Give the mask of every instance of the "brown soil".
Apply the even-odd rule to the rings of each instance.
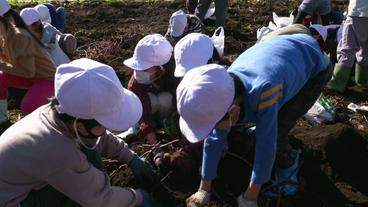
[[[327,96],[336,107],[337,116],[335,124],[328,124],[312,125],[300,119],[291,134],[291,141],[294,147],[302,149],[302,166],[300,170],[300,191],[297,196],[273,201],[261,198],[259,206],[328,207],[335,207],[368,206],[368,121],[365,114],[355,113],[347,109],[348,103],[367,104],[367,91],[352,90],[344,94],[326,92]],[[159,1],[146,3],[117,3],[107,4],[103,3],[69,4],[64,5],[68,11],[68,32],[75,34],[78,39],[78,50],[75,58],[82,57],[88,57],[108,64],[114,67],[125,85],[131,71],[123,66],[123,61],[132,55],[136,43],[144,36],[151,33],[158,33],[165,34],[170,15],[179,8],[184,8],[184,3],[180,1],[172,2],[163,2]],[[256,39],[256,29],[268,24],[272,16],[272,11],[276,11],[279,16],[287,16],[300,2],[296,0],[274,0],[272,1],[230,1],[227,14],[225,55],[228,60],[232,61],[247,48],[253,45]],[[185,206],[184,199],[197,190],[199,180],[198,171],[199,163],[194,162],[189,166],[176,172],[164,171],[158,174],[158,180],[155,186],[150,186],[150,191],[161,206]],[[221,162],[219,170],[220,179],[215,180],[216,186],[213,201],[207,206],[236,206],[235,199],[237,194],[244,191],[250,172],[250,167],[241,159],[227,154]],[[105,160],[106,170],[110,175],[113,185],[122,185],[139,186],[126,166],[120,166],[113,161]],[[200,149],[190,149],[173,156],[171,160],[178,160],[178,166],[184,166],[188,164],[188,155],[199,161],[201,156]],[[241,140],[235,138],[241,135],[234,133],[233,146],[232,151],[251,160],[251,153],[243,154],[245,148]],[[141,155],[150,149],[141,140],[133,138],[129,145]],[[19,100],[23,93],[18,91],[13,91],[11,108],[17,109]],[[174,144],[163,148],[169,152],[174,152],[184,145]],[[346,9],[347,1],[335,1],[335,5],[341,9]],[[20,112],[12,110],[11,114],[14,122],[18,117]],[[169,141],[175,139],[162,135],[164,140]],[[208,34],[212,35],[214,28],[208,27]],[[152,155],[148,154],[147,158],[152,160]],[[178,159],[176,155],[185,157]]]

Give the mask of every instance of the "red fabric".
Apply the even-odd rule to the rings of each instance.
[[[0,99],[7,99],[8,93],[8,87],[12,87],[24,89],[28,89],[28,90],[21,103],[21,109],[25,114],[29,114],[40,106],[48,103],[48,98],[54,96],[54,81],[46,80],[33,79],[29,79],[13,75],[0,71]]]
[[[128,89],[130,90],[137,95],[141,102],[142,102],[143,112],[142,116],[138,123],[139,123],[140,132],[138,133],[143,137],[152,132],[156,132],[152,122],[152,111],[150,99],[148,95],[149,91],[153,93],[157,90],[151,85],[147,85],[138,83],[135,79],[133,75],[132,75],[129,81],[128,85]]]

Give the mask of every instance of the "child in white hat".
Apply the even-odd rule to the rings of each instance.
[[[174,50],[174,56],[176,65],[175,70],[175,74],[174,72],[175,77],[182,78],[189,70],[211,63],[218,63],[220,60],[218,53],[213,43],[210,38],[206,35],[198,33],[192,33],[187,35],[183,38],[175,45]]]
[[[70,58],[67,56],[72,56],[75,51],[77,42],[75,37],[70,34],[64,34],[48,23],[41,21],[41,16],[38,11],[34,8],[25,8],[21,10],[20,15],[33,33],[46,45],[50,55],[52,58],[56,66],[66,63],[70,63]]]
[[[69,57],[73,56],[74,53],[76,49],[77,43],[76,37],[71,34],[67,34],[60,31],[55,27],[48,22],[42,20],[42,16],[40,12],[41,11],[43,11],[38,8],[44,8],[39,5],[34,8],[26,8],[21,11],[21,14],[22,18],[29,19],[31,15],[29,14],[34,13],[34,9],[35,10],[39,13],[40,18],[37,20],[31,17],[31,20],[28,25],[30,26],[32,31],[38,36],[40,36],[42,42],[46,44],[51,44],[57,41],[63,50]],[[28,11],[24,14],[24,10]]]
[[[202,206],[210,201],[212,185],[212,180],[216,177],[217,167],[226,142],[228,131],[237,123],[256,123],[256,145],[252,176],[247,190],[237,198],[239,207],[257,207],[257,198],[263,184],[270,180],[272,173],[278,179],[275,185],[266,194],[272,197],[280,195],[293,195],[297,193],[297,175],[299,152],[291,147],[288,140],[288,134],[294,125],[297,119],[304,115],[315,102],[324,87],[331,77],[332,71],[329,61],[321,51],[317,42],[310,35],[302,34],[278,36],[267,41],[255,45],[239,56],[228,70],[216,64],[212,64],[201,66],[187,72],[177,89],[177,106],[180,117],[179,123],[181,132],[191,142],[198,142],[204,140],[204,146],[201,176],[202,177],[198,191],[186,200],[188,207]],[[285,180],[289,181],[279,192],[276,184]]]
[[[134,94],[122,86],[115,72],[110,66],[89,59],[83,58],[59,66],[55,75],[55,97],[50,103],[39,108],[34,112],[16,123],[1,136],[0,147],[0,169],[6,169],[0,171],[0,206],[16,206],[39,207],[62,206],[66,207],[91,206],[152,206],[149,195],[142,190],[116,186],[111,186],[108,176],[103,170],[101,156],[116,160],[121,164],[128,164],[136,178],[143,184],[149,185],[153,175],[151,167],[143,161],[120,140],[107,130],[124,130],[135,124],[142,115],[142,107],[139,99]]]
[[[196,16],[192,14],[186,14],[183,10],[179,10],[175,12],[174,12],[171,17],[169,22],[169,26],[167,32],[165,36],[166,38],[170,37],[174,39],[175,41],[179,41],[180,39],[188,34],[193,33],[203,33],[205,32],[205,28],[201,20]]]
[[[155,132],[155,125],[154,118],[157,117],[161,120],[166,116],[168,116],[174,109],[173,100],[173,96],[176,88],[176,84],[173,75],[172,56],[173,49],[169,41],[159,34],[152,34],[146,36],[140,40],[136,46],[132,57],[124,61],[124,64],[134,71],[128,84],[128,89],[134,92],[140,99],[143,105],[143,114],[139,122],[139,134],[146,139],[149,144],[156,144],[158,141]]]

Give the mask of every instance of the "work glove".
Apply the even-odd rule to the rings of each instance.
[[[137,135],[139,131],[139,127],[140,126],[136,125],[129,128],[129,129],[121,133],[116,135],[117,136],[122,139],[126,140],[130,135]]]
[[[137,155],[136,154],[132,157],[134,158],[128,163],[129,168],[130,167],[135,178],[139,181],[143,188],[147,190],[148,189],[154,185],[155,179],[156,178],[154,173],[149,163],[146,162],[141,158]]]
[[[142,205],[139,206],[143,207],[153,207],[154,205],[150,196],[147,192],[141,189],[136,190],[139,191],[141,193],[143,201],[142,200]]]
[[[198,190],[197,192],[192,195],[188,198],[186,200],[187,207],[200,207],[205,205],[210,202],[211,194],[206,191],[202,190]]]
[[[238,207],[258,207],[257,203],[254,201],[247,201],[244,196],[244,193],[243,193],[237,197]]]

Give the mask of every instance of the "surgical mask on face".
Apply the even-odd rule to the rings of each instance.
[[[94,138],[98,138],[98,139],[95,144],[91,147],[87,146],[82,140],[79,135],[79,133],[77,127],[77,119],[75,119],[73,125],[74,130],[77,138],[77,142],[84,147],[89,150],[93,150],[96,149],[96,148],[101,136],[94,136]],[[91,139],[93,138],[91,136],[87,136],[89,137],[85,137]],[[88,132],[88,135],[90,135],[93,133]]]
[[[152,83],[153,82],[150,78],[151,74],[147,72],[143,71],[136,71],[135,69],[134,74],[134,76],[137,82],[141,84],[145,84],[148,85]]]

